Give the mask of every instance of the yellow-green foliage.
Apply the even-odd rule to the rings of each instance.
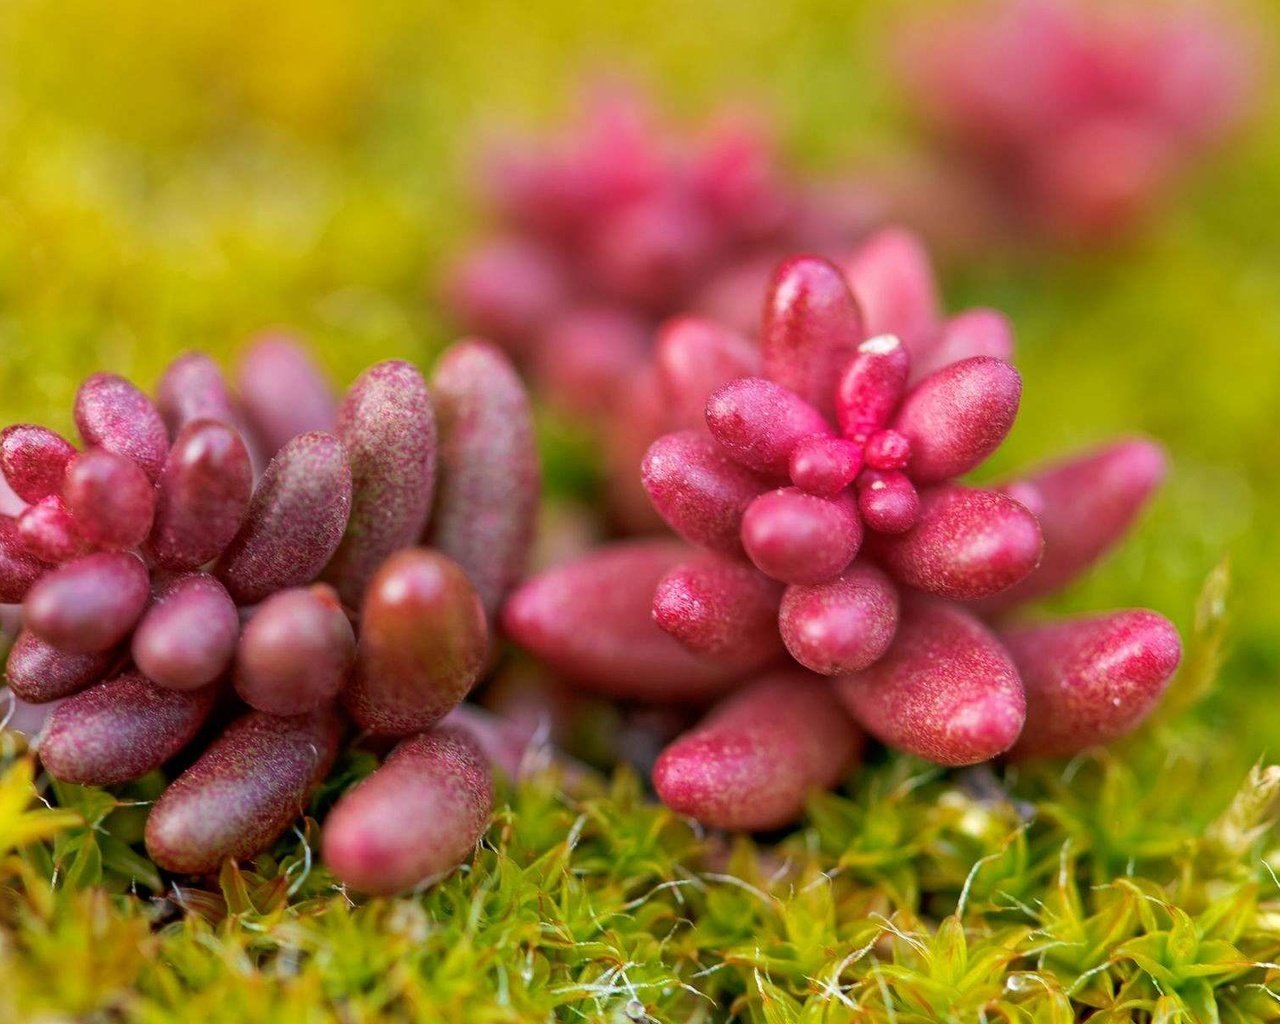
[[[1150,733],[1122,755],[1097,756],[1001,779],[983,767],[951,776],[903,757],[866,769],[843,794],[815,798],[807,826],[770,847],[704,836],[648,800],[631,775],[565,792],[550,774],[503,792],[502,808],[472,864],[422,896],[354,903],[310,857],[314,822],[247,867],[227,866],[211,888],[175,887],[162,894],[146,862],[126,859],[147,782],[114,799],[90,790],[57,792],[65,811],[40,808],[28,759],[15,760],[0,786],[0,1019],[253,1022],[271,1020],[510,1022],[542,1020],[819,1022],[1072,1021],[1087,1011],[1106,1021],[1280,1020],[1280,996],[1272,983],[1280,950],[1280,914],[1271,831],[1280,803],[1280,768],[1254,768],[1225,809],[1201,822],[1188,814],[1212,769],[1211,759],[1172,748]]]
[[[48,785],[8,751],[0,787],[0,1021],[632,1021],[1072,1021],[1092,1007],[1094,1022],[1280,1019],[1280,888],[1273,873],[1276,769],[1248,769],[1280,750],[1280,594],[1272,580],[1280,555],[1280,105],[1270,92],[1251,135],[1204,173],[1149,236],[1107,255],[970,261],[947,268],[948,301],[1006,308],[1017,323],[1026,390],[1022,417],[992,474],[1122,431],[1150,431],[1173,449],[1175,477],[1132,544],[1058,603],[1063,608],[1151,605],[1195,635],[1167,713],[1137,741],[1102,757],[1000,776],[981,770],[947,776],[894,756],[814,804],[806,827],[771,847],[702,836],[642,800],[634,780],[570,797],[542,778],[509,795],[474,865],[425,896],[353,906],[308,858],[313,835],[291,837],[250,870],[225,872],[216,891],[164,890],[137,844],[154,778],[115,794]],[[582,71],[623,69],[650,80],[671,109],[694,118],[725,95],[744,95],[777,113],[786,150],[815,172],[854,164],[911,138],[886,80],[885,31],[904,4],[676,2],[642,4],[304,0],[178,4],[149,0],[9,0],[0,11],[0,417],[66,425],[76,379],[104,367],[150,382],[173,353],[198,345],[226,357],[256,327],[285,322],[312,337],[334,377],[346,381],[375,357],[427,358],[450,334],[430,296],[441,266],[477,225],[465,191],[469,155],[489,124],[550,122],[569,106]],[[1273,32],[1280,17],[1262,2],[1252,12]]]

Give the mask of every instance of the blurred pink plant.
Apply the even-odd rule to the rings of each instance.
[[[1227,140],[1247,115],[1255,94],[1256,54],[1242,27],[1209,4],[1089,3],[1078,0],[997,0],[912,24],[906,32],[899,66],[913,101],[940,136],[947,157],[982,184],[990,202],[1020,232],[1077,244],[1105,242],[1129,234],[1151,215],[1201,157]]]
[[[944,313],[931,261],[914,233],[891,226],[871,234],[838,265],[816,256],[796,255],[780,263],[764,296],[760,326],[750,337],[700,316],[673,318],[660,332],[647,379],[654,381],[654,416],[642,425],[652,438],[638,475],[659,515],[680,538],[628,539],[602,545],[538,573],[515,589],[500,614],[505,633],[565,685],[556,701],[579,692],[664,708],[715,705],[703,720],[664,746],[651,770],[658,795],[673,808],[713,827],[771,829],[795,819],[811,789],[833,786],[856,759],[864,732],[885,744],[944,765],[1066,756],[1116,740],[1139,726],[1159,701],[1182,656],[1176,627],[1154,611],[1126,609],[1023,626],[1008,615],[1080,577],[1124,537],[1166,474],[1165,453],[1151,440],[1124,438],[985,489],[960,482],[998,448],[1014,422],[1021,394],[1009,321],[994,309]]]
[[[612,432],[615,411],[647,364],[656,327],[668,316],[695,310],[747,331],[758,325],[761,297],[774,266],[786,253],[806,249],[839,253],[864,233],[876,214],[873,202],[853,188],[825,189],[799,181],[783,164],[762,118],[726,110],[688,133],[662,121],[638,91],[612,87],[588,91],[580,118],[549,141],[508,139],[490,152],[482,167],[483,198],[500,226],[492,238],[463,254],[447,280],[446,301],[463,327],[501,344],[528,369],[538,391],[554,405]],[[621,500],[623,524],[653,523],[642,495]],[[656,435],[647,432],[639,451]]]

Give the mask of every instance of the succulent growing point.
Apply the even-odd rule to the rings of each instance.
[[[847,261],[847,273],[818,257],[796,256],[778,267],[765,303],[760,339],[765,377],[738,374],[716,385],[706,374],[705,430],[687,429],[655,440],[643,464],[642,477],[655,509],[682,538],[722,555],[746,557],[763,575],[795,589],[836,582],[864,549],[899,582],[941,596],[970,600],[994,594],[1024,579],[1039,562],[1042,538],[1031,512],[1004,494],[958,487],[945,483],[982,463],[1007,435],[1017,410],[1022,382],[1009,361],[965,348],[940,315],[931,270],[918,242],[900,229],[888,229],[869,238]],[[832,632],[817,628],[813,598],[804,615],[798,593],[790,601],[785,632],[792,655],[812,670],[833,674],[865,660],[866,651],[816,650]],[[950,361],[912,382],[913,365],[945,341]],[[661,624],[677,634],[682,625],[667,606]],[[972,331],[983,349],[991,332]],[[896,613],[896,601],[880,600],[879,605]],[[870,324],[895,333],[868,334]],[[724,367],[733,374],[746,360]]]

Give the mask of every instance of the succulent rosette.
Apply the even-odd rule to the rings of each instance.
[[[912,26],[906,35],[900,73],[914,101],[940,139],[948,165],[978,182],[991,205],[1022,231],[1074,242],[1095,242],[1126,234],[1139,224],[1206,153],[1221,145],[1246,116],[1255,98],[1255,52],[1242,28],[1210,4],[1157,4],[1140,1],[1106,5],[1074,0],[995,0]]]
[[[1023,383],[1010,361],[1013,334],[1005,317],[981,308],[944,317],[929,260],[913,235],[890,228],[868,239],[841,268],[819,257],[796,256],[780,264],[768,289],[758,345],[715,323],[689,318],[670,325],[658,343],[654,364],[668,414],[684,423],[651,444],[639,472],[655,508],[680,539],[635,540],[607,546],[530,579],[511,595],[502,620],[511,636],[558,672],[589,689],[632,700],[703,702],[725,695],[702,723],[668,747],[654,768],[657,791],[671,806],[710,824],[758,829],[783,824],[799,812],[806,791],[838,780],[861,745],[859,728],[888,745],[945,765],[1068,754],[1114,739],[1137,726],[1155,704],[1181,658],[1175,627],[1154,612],[1124,611],[1031,627],[1009,625],[1004,614],[1018,604],[1068,584],[1122,538],[1164,475],[1164,455],[1148,440],[1124,440],[991,488],[959,482],[997,449],[1014,423]]]
[[[302,346],[279,334],[260,339],[244,353],[235,389],[208,357],[192,352],[168,366],[152,399],[119,375],[95,374],[80,387],[73,412],[82,447],[41,426],[20,424],[0,432],[0,470],[13,495],[0,519],[0,593],[14,637],[5,668],[10,716],[31,737],[46,771],[57,780],[88,785],[119,785],[160,769],[181,755],[184,765],[150,810],[145,843],[154,862],[171,872],[200,875],[268,848],[293,822],[353,731],[395,748],[383,767],[339,800],[323,830],[324,858],[339,880],[373,893],[403,890],[457,866],[485,828],[492,799],[491,760],[509,767],[522,741],[477,710],[455,711],[489,664],[492,613],[521,574],[533,534],[540,479],[528,395],[506,356],[486,342],[461,341],[442,354],[430,382],[409,362],[392,360],[370,367],[339,401]],[[431,821],[430,841],[387,820]]]

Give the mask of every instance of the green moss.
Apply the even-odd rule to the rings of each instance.
[[[772,846],[702,834],[650,801],[629,774],[566,792],[555,775],[542,775],[506,792],[487,838],[468,867],[422,895],[356,903],[313,861],[313,821],[250,866],[226,868],[208,887],[161,888],[152,868],[135,854],[138,803],[155,789],[149,780],[115,799],[98,791],[61,788],[58,811],[40,806],[27,758],[13,760],[0,784],[0,1019],[31,1020],[62,1013],[78,1019],[143,1021],[372,1020],[511,1021],[545,1020],[952,1021],[1068,1021],[1095,1009],[1107,1020],[1263,1020],[1280,1018],[1280,1002],[1267,987],[1280,946],[1272,825],[1280,805],[1280,768],[1254,769],[1224,808],[1206,807],[1197,799],[1214,759],[1176,745],[1177,733],[1155,729],[1120,753],[997,775],[985,767],[951,775],[899,756],[857,774],[843,793],[815,797],[805,826]]]
[[[1055,603],[1069,609],[1149,604],[1194,634],[1185,668],[1161,718],[1138,739],[1105,755],[1000,774],[983,769],[948,775],[896,755],[864,770],[839,794],[816,798],[804,826],[771,844],[700,834],[648,801],[625,774],[601,791],[566,793],[548,776],[508,793],[475,863],[423,896],[355,905],[313,861],[314,822],[254,864],[203,887],[168,888],[139,851],[140,823],[161,779],[149,779],[114,794],[37,783],[7,740],[0,806],[0,1020],[287,1021],[929,1021],[1257,1021],[1280,1018],[1280,897],[1274,832],[1277,769],[1253,768],[1280,747],[1280,615],[1276,415],[1280,396],[1280,135],[1260,129],[1201,178],[1165,222],[1123,252],[949,267],[948,299],[1007,308],[1017,323],[1026,391],[1022,417],[993,474],[1121,431],[1148,430],[1171,446],[1176,471],[1167,491],[1125,551]],[[198,345],[226,357],[255,328],[287,322],[312,337],[333,375],[346,381],[376,357],[427,358],[449,335],[429,297],[442,265],[476,224],[465,198],[466,155],[484,122],[548,122],[568,106],[581,67],[618,66],[649,78],[672,109],[694,117],[725,94],[747,94],[778,113],[787,149],[815,170],[876,153],[907,136],[884,79],[884,28],[906,3],[677,4],[346,3],[339,0],[167,5],[150,0],[13,0],[0,25],[0,417],[66,425],[77,378],[108,365],[149,385],[174,352]],[[551,423],[546,435],[556,491],[590,488],[581,438]],[[1278,101],[1271,93],[1258,124],[1276,124]],[[1227,555],[1233,576],[1229,620],[1223,610]],[[1275,29],[1280,15],[1259,2],[1254,12]],[[352,759],[341,779],[369,770]]]

